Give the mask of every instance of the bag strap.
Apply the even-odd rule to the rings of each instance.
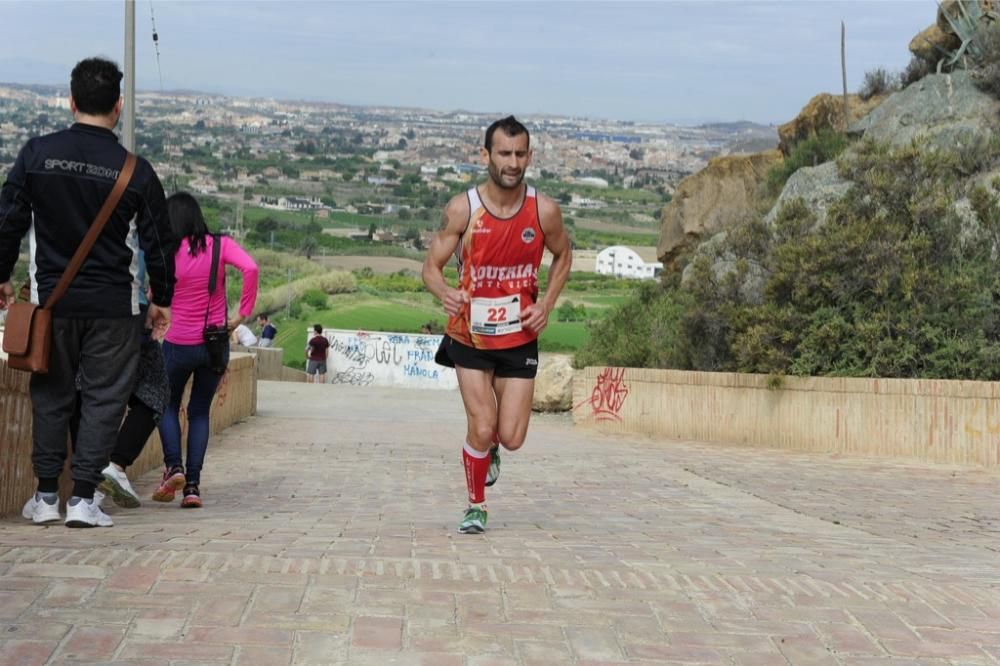
[[[136,163],[136,157],[131,152],[127,152],[125,161],[113,188],[96,216],[87,233],[68,264],[55,288],[44,304],[43,309],[50,310],[64,294],[75,277],[111,215],[117,206],[132,176]]]
[[[206,309],[204,327],[207,328],[208,324],[208,320],[211,303],[211,297],[215,291],[217,280],[217,271],[220,259],[221,251],[221,235],[209,234],[213,242],[212,255],[208,287],[209,299]]]

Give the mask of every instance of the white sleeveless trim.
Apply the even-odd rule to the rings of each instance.
[[[478,187],[469,188],[467,195],[469,200],[470,210],[470,223],[471,221],[471,217],[482,205],[481,199],[478,193]]]

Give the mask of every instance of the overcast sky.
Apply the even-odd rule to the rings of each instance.
[[[540,113],[631,120],[691,123],[712,120],[790,121],[814,93],[841,91],[840,21],[847,23],[848,88],[857,90],[866,71],[878,66],[900,71],[909,61],[909,39],[935,20],[934,0],[663,2],[438,2],[271,2],[136,0],[137,87],[146,90],[162,89],[192,89],[238,95],[505,113]],[[80,1],[0,0],[0,82],[64,83],[75,61],[97,53],[121,62],[124,39],[124,0]],[[159,71],[152,41],[151,7],[159,35]]]

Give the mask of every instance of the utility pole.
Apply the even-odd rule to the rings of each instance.
[[[135,0],[125,0],[125,38],[124,43],[125,49],[123,66],[125,87],[122,138],[123,146],[128,150],[134,152],[135,147]]]
[[[244,208],[245,186],[241,187],[237,208],[235,225],[237,238],[242,240],[244,236]]]
[[[849,110],[847,86],[846,67],[846,29],[843,20],[841,23],[841,58],[842,74],[843,96],[844,132],[847,131],[849,123]]]
[[[286,307],[286,318],[290,320],[290,313],[292,298],[292,289],[291,285],[292,279],[292,270],[290,266],[288,269],[288,299]]]

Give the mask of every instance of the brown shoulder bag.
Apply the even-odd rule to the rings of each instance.
[[[4,352],[8,355],[7,364],[10,368],[41,374],[47,373],[51,346],[52,307],[63,296],[85,260],[105,224],[116,207],[130,180],[136,163],[136,157],[129,152],[113,188],[56,286],[42,307],[27,301],[14,303],[8,306],[2,346]]]

